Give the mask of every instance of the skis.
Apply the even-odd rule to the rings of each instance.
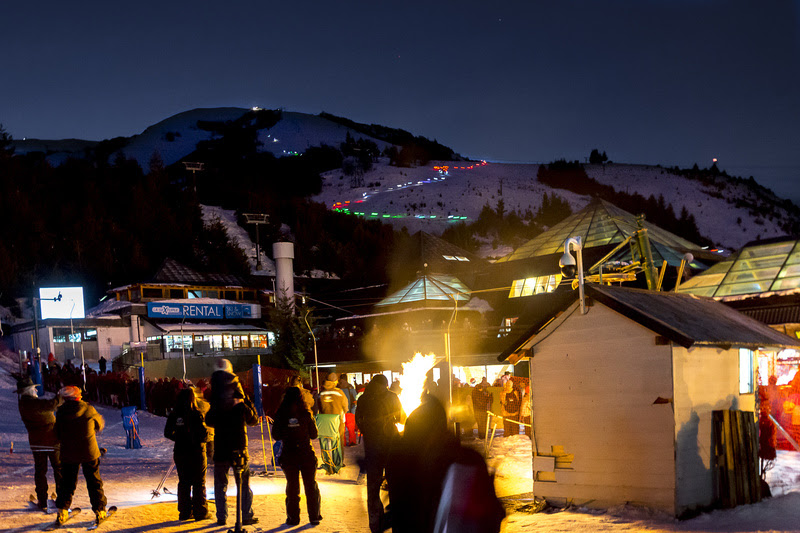
[[[35,495],[31,494],[29,497],[28,503],[29,503],[33,510],[39,511],[45,513],[45,514],[49,514],[49,509],[47,508],[42,509],[38,504],[38,499]]]
[[[87,528],[88,531],[95,530],[107,520],[117,512],[117,506],[112,506],[107,509],[107,513],[105,517],[101,520],[97,521],[92,525]]]
[[[62,527],[74,517],[82,512],[80,508],[73,508],[69,513],[68,517],[64,523],[58,523],[57,521],[51,524],[44,529],[44,531],[52,531],[58,529]]]

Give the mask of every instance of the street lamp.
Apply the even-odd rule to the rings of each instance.
[[[575,236],[567,239],[564,246],[565,254],[559,259],[559,264],[562,274],[565,278],[570,279],[574,277],[577,269],[578,278],[579,294],[581,314],[586,314],[585,298],[584,291],[584,283],[581,236]],[[570,252],[570,244],[576,252],[577,258],[577,262]]]

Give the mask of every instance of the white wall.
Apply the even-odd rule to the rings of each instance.
[[[603,507],[623,503],[639,504],[674,512],[674,495],[675,489],[673,412],[670,404],[653,405],[657,397],[672,397],[672,367],[670,346],[655,346],[655,333],[596,302],[583,316],[577,311],[535,347],[531,367],[534,424],[539,453],[549,453],[552,445],[563,445],[566,453],[574,453],[573,470],[556,470],[556,482],[534,482],[534,494],[579,505]]]
[[[754,411],[755,403],[754,394],[739,395],[739,353],[737,347],[727,350],[711,347],[704,347],[688,349],[677,346],[673,350],[673,365],[675,396],[676,475],[678,488],[676,495],[678,511],[711,505],[714,500],[714,492],[712,466],[712,411],[734,409]]]
[[[97,326],[98,358],[103,355],[109,362],[114,358],[120,355],[122,351],[122,347],[123,343],[130,342],[130,328],[126,327],[111,327]]]

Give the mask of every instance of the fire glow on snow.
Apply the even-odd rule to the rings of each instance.
[[[420,353],[416,353],[410,362],[401,363],[403,371],[399,378],[401,389],[400,399],[404,412],[408,415],[421,404],[421,398],[424,388],[427,373],[432,369],[436,362],[436,356],[433,354],[424,355]],[[402,432],[402,425],[398,423],[398,427]]]

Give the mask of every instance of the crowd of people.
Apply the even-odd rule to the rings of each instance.
[[[292,376],[284,385],[266,387],[263,407],[271,416],[273,438],[281,444],[276,457],[286,477],[286,525],[296,525],[300,523],[301,477],[309,523],[321,523],[321,498],[315,475],[319,467],[332,474],[344,465],[344,446],[356,443],[363,434],[365,454],[362,470],[367,479],[368,508],[370,531],[430,531],[447,523],[461,531],[498,531],[503,515],[481,456],[461,447],[450,429],[434,383],[429,381],[421,406],[406,419],[397,394],[398,384],[390,388],[385,376],[378,374],[368,384],[356,387],[347,378],[330,372],[318,394],[304,387],[300,376]],[[173,459],[178,476],[177,507],[179,520],[203,520],[212,518],[206,497],[205,479],[209,461],[213,462],[215,519],[220,526],[228,522],[228,505],[225,496],[231,471],[237,486],[237,522],[243,525],[257,524],[250,485],[247,426],[259,424],[259,413],[227,360],[220,358],[210,379],[192,385],[178,380],[154,380],[146,382],[147,403],[152,412],[166,416],[164,436],[174,442]],[[28,431],[34,457],[37,504],[46,510],[48,497],[47,470],[49,462],[56,485],[57,523],[66,522],[77,485],[77,474],[82,469],[97,524],[108,516],[100,471],[101,452],[95,437],[104,427],[104,419],[86,400],[116,406],[138,402],[138,381],[121,372],[87,370],[84,390],[82,369],[50,362],[42,376],[49,390],[55,389],[55,399],[38,398],[37,387],[28,377],[18,385],[20,413]],[[327,417],[335,450],[321,446],[323,457],[318,458],[311,441],[322,437]],[[386,483],[392,504],[385,509],[380,497],[382,484]],[[464,510],[462,501],[472,501],[469,513]],[[280,390],[280,400],[275,407],[271,400]],[[405,431],[402,435],[395,424],[405,422]]]

